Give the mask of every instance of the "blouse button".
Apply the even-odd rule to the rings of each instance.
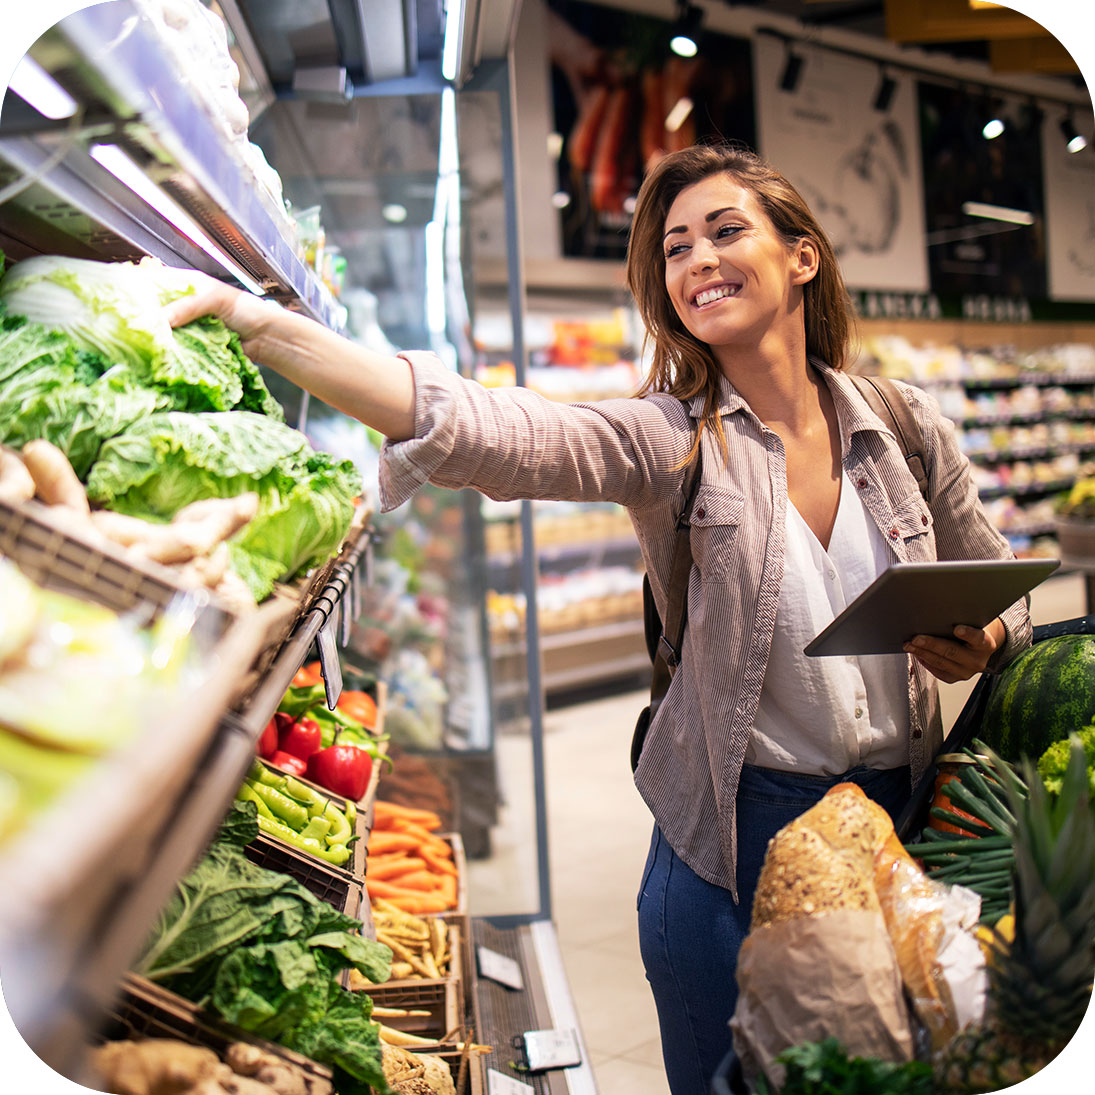
[[[928,519],[927,515],[921,515],[921,521],[922,525],[926,527],[928,524]]]
[[[705,508],[701,505],[696,511],[696,517],[701,520],[705,518],[706,514]]]
[[[889,529],[889,535],[891,539],[897,539],[899,536],[899,531],[896,527]]]
[[[919,739],[923,736],[921,731],[923,730],[917,729],[912,731],[912,737],[915,739]]]

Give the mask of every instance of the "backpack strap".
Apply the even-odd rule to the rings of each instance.
[[[910,471],[914,477],[922,497],[928,502],[928,480],[924,438],[908,404],[892,381],[883,376],[848,375],[871,409],[893,432],[901,448]]]
[[[667,614],[664,627],[655,603],[648,575],[643,578],[644,625],[647,649],[653,663],[649,704],[640,715],[631,743],[631,765],[633,772],[637,764],[646,732],[668,690],[672,678],[679,664],[686,621],[688,584],[692,563],[690,536],[690,517],[701,476],[702,458],[699,447],[686,471],[682,487],[684,501],[675,523],[675,538],[668,590]],[[694,439],[697,426],[690,419]]]

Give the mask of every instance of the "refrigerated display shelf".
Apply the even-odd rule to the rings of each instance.
[[[47,124],[30,131],[24,125],[0,125],[0,187],[28,178],[32,182],[0,207],[0,239],[9,255],[55,250],[99,259],[133,259],[152,254],[170,265],[195,267],[223,277],[227,267],[213,258],[169,215],[115,178],[91,153],[102,146],[122,151],[150,181],[184,210],[220,249],[270,296],[301,307],[331,328],[342,327],[342,309],[313,270],[297,255],[291,222],[216,126],[212,117],[181,75],[151,26],[127,0],[114,0],[71,14],[39,40],[29,53],[84,109],[68,125]]]

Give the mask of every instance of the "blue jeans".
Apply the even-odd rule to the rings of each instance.
[[[672,1095],[709,1095],[715,1070],[732,1046],[729,1024],[738,996],[735,975],[738,951],[749,929],[752,901],[768,842],[777,831],[818,801],[831,786],[847,780],[858,784],[896,818],[910,797],[910,769],[875,770],[859,767],[834,778],[785,773],[746,765],[742,771],[737,802],[739,903],[735,903],[729,890],[702,880],[678,858],[655,825],[638,898],[638,924],[641,955],[657,1006],[664,1065]]]

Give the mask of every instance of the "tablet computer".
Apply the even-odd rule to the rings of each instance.
[[[903,644],[917,634],[951,637],[956,624],[983,627],[1057,569],[1061,562],[1055,559],[1007,559],[1003,560],[900,563],[889,567],[803,649],[807,656],[903,653]]]

